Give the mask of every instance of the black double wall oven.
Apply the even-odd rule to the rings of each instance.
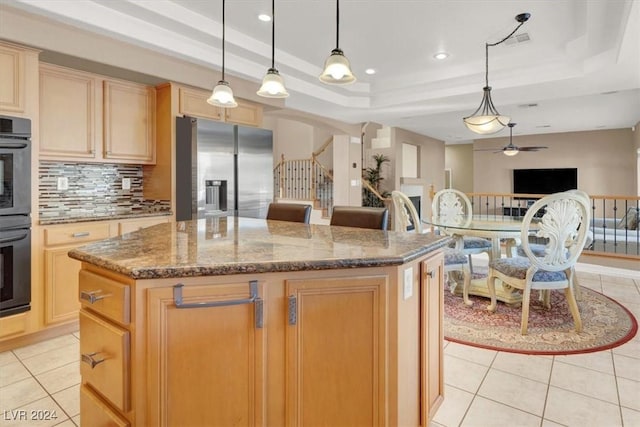
[[[30,310],[31,290],[31,123],[29,119],[0,115],[0,318]]]

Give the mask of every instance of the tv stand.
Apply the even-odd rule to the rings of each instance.
[[[528,209],[528,207],[503,207],[503,214],[504,216],[508,216],[523,217],[526,213]]]

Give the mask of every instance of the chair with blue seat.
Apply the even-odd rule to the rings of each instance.
[[[423,233],[423,227],[414,205],[406,194],[396,190],[392,192],[392,200],[394,209],[393,214],[395,221],[395,231],[412,231],[416,233]],[[453,248],[446,248],[444,251],[444,271],[447,276],[447,282],[451,282],[450,277],[451,271],[460,271],[463,276],[463,299],[466,305],[473,305],[468,296],[471,276],[469,266],[469,262],[466,254]],[[453,279],[454,285],[449,287],[451,292],[454,294],[458,283]]]
[[[449,225],[459,227],[463,227],[471,223],[473,213],[471,202],[466,194],[458,190],[452,189],[444,189],[437,192],[434,196],[432,203],[432,222],[441,226]],[[445,227],[440,227],[443,232],[452,236],[454,240],[450,246],[459,250],[468,256],[471,273],[473,269],[471,255],[476,254],[487,253],[491,259],[492,242],[481,237],[464,236],[447,231]]]
[[[570,192],[564,192],[543,197],[534,203],[528,210],[524,218],[521,236],[522,248],[526,257],[513,257],[490,260],[487,282],[492,301],[487,310],[495,311],[497,307],[495,287],[496,278],[505,284],[522,290],[522,305],[521,334],[526,335],[528,327],[528,318],[531,289],[546,291],[563,289],[574,321],[576,333],[582,331],[582,323],[574,293],[575,263],[585,247],[588,233],[587,226],[590,217],[589,202],[581,195]],[[547,239],[543,257],[537,257],[530,248],[529,237],[533,233],[537,237]],[[545,212],[540,219],[534,220],[534,215],[539,212]]]
[[[534,255],[538,257],[544,257],[547,249],[547,245],[542,243],[532,243],[530,240],[529,244],[529,248]],[[588,229],[590,223],[591,211],[589,210],[588,218],[586,218],[583,226],[587,228],[587,235],[585,243],[585,249],[590,247],[593,242],[593,232]],[[591,204],[591,200],[587,193],[577,189],[575,190],[570,190],[567,192],[583,197],[589,207]],[[578,280],[577,275],[574,275],[573,288],[577,300],[581,300],[581,291]],[[516,249],[517,256],[526,257],[525,251],[520,244]],[[545,292],[544,304],[546,308],[550,308],[550,301],[548,297],[548,292]],[[510,253],[509,249],[507,253]]]

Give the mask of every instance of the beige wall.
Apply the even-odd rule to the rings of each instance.
[[[499,153],[495,154],[490,151],[474,151],[473,156],[473,192],[489,192],[508,193],[512,192],[512,170],[526,168],[578,168],[578,188],[592,195],[619,195],[632,196],[638,194],[637,171],[637,159],[634,132],[630,129],[609,130],[522,136],[513,136],[513,143],[518,146],[548,146],[548,149],[535,152],[522,152],[511,158]],[[508,143],[508,137],[475,140],[474,148],[502,147]]]
[[[473,144],[457,144],[455,145],[449,145],[445,147],[445,169],[451,169],[451,177],[452,187],[466,193],[474,192],[474,181]]]

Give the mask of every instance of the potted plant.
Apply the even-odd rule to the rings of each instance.
[[[381,190],[381,183],[384,179],[381,172],[383,164],[391,160],[383,154],[374,154],[372,157],[375,162],[375,167],[369,167],[363,170],[363,179],[367,181],[375,190],[378,194],[384,198],[389,198],[390,192]],[[385,207],[384,200],[383,200],[366,186],[363,186],[363,197],[362,206],[381,207]]]

